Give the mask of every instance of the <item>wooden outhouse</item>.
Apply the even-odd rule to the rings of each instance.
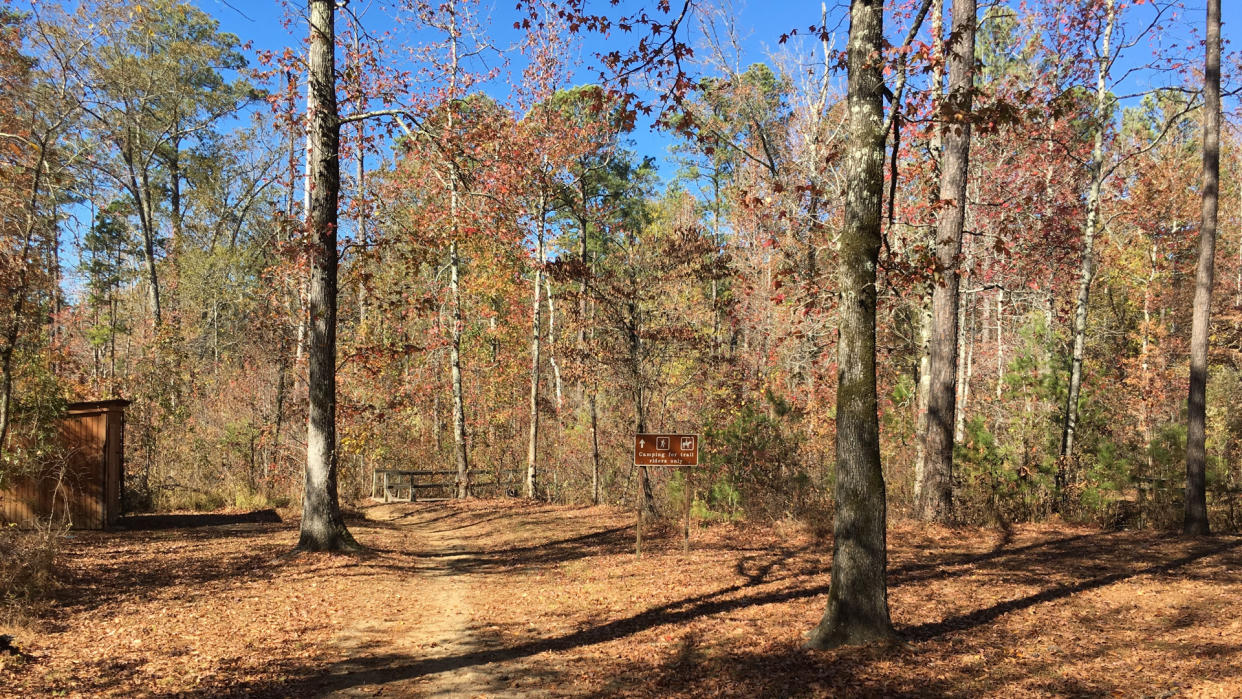
[[[39,474],[21,476],[6,480],[0,492],[0,521],[27,525],[54,514],[56,519],[66,519],[75,528],[102,529],[116,523],[121,514],[122,506],[124,409],[131,403],[127,399],[69,403],[66,415],[59,423],[59,433],[66,456],[63,464]]]

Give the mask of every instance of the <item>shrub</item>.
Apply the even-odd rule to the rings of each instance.
[[[1015,458],[1012,450],[999,445],[982,418],[975,418],[967,422],[964,441],[956,446],[955,459],[958,466],[956,482],[960,516],[964,521],[976,523],[1006,523],[1031,520],[1047,514],[1050,507],[1053,476],[1050,469],[1040,464]]]
[[[724,424],[707,426],[704,437],[704,463],[718,475],[708,500],[709,507],[727,505],[731,512],[739,506],[750,518],[773,519],[797,514],[814,494],[810,491],[815,484],[806,472],[800,456],[802,444],[797,434],[786,425],[786,417],[793,417],[785,404],[773,401],[774,415],[763,414],[747,404],[735,411],[731,420]]]
[[[696,519],[710,521],[728,521],[740,518],[741,495],[725,476],[721,476],[714,481],[705,493],[696,493],[691,508],[691,516]],[[670,493],[674,502],[681,502],[681,477],[678,473],[670,484]]]
[[[42,600],[54,589],[56,582],[57,560],[68,525],[51,521],[45,521],[30,529],[23,529],[11,524],[0,528],[0,605],[19,608]]]

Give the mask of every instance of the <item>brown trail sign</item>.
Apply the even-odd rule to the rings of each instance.
[[[653,466],[698,466],[698,436],[691,434],[635,434],[635,464]]]
[[[697,434],[666,434],[640,433],[635,435],[634,450],[634,463],[638,466],[674,466],[682,468],[684,497],[683,552],[689,553],[689,531],[690,509],[692,495],[690,485],[690,467],[699,465],[699,439]],[[642,528],[644,491],[639,487],[640,498],[636,531],[636,554],[641,555]]]

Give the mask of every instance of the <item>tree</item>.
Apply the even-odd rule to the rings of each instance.
[[[624,196],[628,182],[621,178],[628,174],[628,167],[618,167],[618,143],[622,134],[633,128],[617,100],[609,98],[599,85],[589,85],[556,92],[549,100],[583,144],[568,167],[569,182],[560,190],[562,226],[571,235],[576,232],[576,239],[561,243],[567,251],[576,247],[576,261],[580,267],[576,286],[577,306],[571,320],[577,325],[569,370],[576,378],[579,398],[584,400],[590,427],[591,471],[591,502],[599,505],[601,498],[601,464],[598,403],[600,383],[598,373],[583,369],[588,360],[587,343],[595,338],[594,307],[588,294],[588,281],[598,249],[592,243],[592,231],[596,240],[602,242],[601,230],[605,228],[609,201]]]
[[[24,322],[23,316],[32,279],[32,252],[38,230],[49,146],[47,138],[40,138],[36,124],[31,123],[31,60],[19,52],[24,28],[18,16],[0,7],[0,93],[0,207],[0,288],[4,293],[2,325],[0,329],[0,455],[4,454],[11,424],[14,375],[14,356]]]
[[[465,186],[471,175],[462,171],[462,161],[466,155],[466,144],[459,140],[469,125],[459,125],[472,88],[481,78],[468,72],[464,62],[486,51],[485,43],[479,38],[477,21],[470,8],[460,6],[458,0],[449,0],[443,4],[419,6],[422,20],[428,27],[445,35],[442,42],[426,49],[436,79],[443,80],[440,95],[442,111],[439,134],[432,134],[425,123],[422,130],[430,138],[437,140],[444,170],[440,176],[448,190],[449,203],[447,221],[449,283],[452,301],[449,365],[453,407],[454,458],[456,469],[456,497],[468,498],[470,470],[462,355],[464,319],[461,275],[463,264],[461,250],[466,232],[462,225],[465,198],[470,194]]]
[[[83,238],[82,269],[87,278],[86,286],[87,292],[86,304],[95,310],[95,318],[89,336],[93,356],[95,380],[101,385],[105,376],[114,391],[116,375],[116,337],[122,326],[118,320],[118,295],[126,278],[125,260],[131,252],[123,214],[119,213],[120,205],[107,206],[97,213],[89,230]],[[105,317],[100,319],[101,308]]]
[[[38,33],[37,28],[18,15],[0,7],[0,137],[0,299],[0,419],[0,456],[8,449],[15,416],[21,401],[15,399],[23,354],[38,361],[46,357],[46,316],[58,310],[59,288],[57,206],[65,200],[66,173],[78,154],[62,144],[65,134],[72,130],[80,113],[78,102],[69,96],[68,80],[64,80],[66,55],[49,56],[31,41],[34,57],[22,53],[26,39]],[[43,397],[30,395],[36,402]]]
[[[459,499],[469,496],[469,459],[461,356],[463,321],[460,275],[462,263],[459,252],[461,175],[455,152],[451,151],[445,161],[447,172],[445,176],[450,191],[450,211],[449,215],[450,239],[449,257],[451,294],[453,307],[451,319],[450,370],[453,399],[453,432],[455,444],[456,480],[456,494]],[[444,8],[447,16],[440,27],[447,32],[450,51],[448,97],[444,133],[445,141],[451,149],[457,145],[453,140],[461,78],[460,32],[458,26],[457,3],[450,0]]]
[[[360,548],[344,525],[337,494],[338,455],[336,433],[337,230],[340,183],[339,145],[340,131],[336,98],[334,0],[308,0],[309,22],[308,159],[310,178],[307,226],[311,244],[311,272],[308,296],[308,388],[309,392],[307,450],[302,517],[298,550],[321,551],[350,550]]]
[[[936,249],[938,271],[943,275],[932,292],[932,329],[929,346],[929,383],[924,453],[926,457],[923,486],[917,509],[922,520],[943,522],[949,520],[952,513],[952,487],[960,272],[959,267],[966,203],[966,190],[971,134],[970,114],[974,87],[976,0],[954,0],[949,63],[949,94],[941,109],[941,170]]]
[[[852,0],[850,29],[847,49],[849,132],[846,161],[848,184],[837,272],[840,293],[839,316],[835,515],[831,583],[825,613],[805,644],[808,648],[823,649],[895,637],[888,610],[886,575],[886,512],[884,476],[881,469],[876,387],[876,273],[881,243],[881,202],[884,181],[883,74],[883,0]]]
[[[647,204],[654,176],[650,162],[634,163],[630,152],[616,152],[599,172],[591,174],[587,191],[597,188],[607,203],[605,213],[593,223],[599,228],[593,244],[597,253],[589,264],[582,262],[588,255],[581,250],[577,260],[560,259],[551,271],[555,276],[579,282],[580,293],[593,303],[592,316],[577,318],[586,331],[579,337],[585,348],[579,359],[594,364],[580,370],[592,377],[590,391],[598,390],[597,370],[610,372],[622,396],[632,404],[632,415],[620,421],[637,434],[648,431],[649,407],[662,365],[660,358],[670,352],[678,337],[685,335],[679,321],[685,314],[683,309],[673,313],[666,305],[671,299],[670,285],[695,273],[702,252],[698,245],[703,240],[670,235],[673,227],[652,222],[656,211]],[[638,466],[638,485],[645,515],[655,515],[656,509],[648,468]],[[585,224],[580,233],[588,232]]]
[[[1136,45],[1143,36],[1159,27],[1161,17],[1176,5],[1166,2],[1150,2],[1154,17],[1140,25],[1141,30],[1135,37],[1120,33],[1127,28],[1121,17],[1124,11],[1133,9],[1133,3],[1118,3],[1114,0],[1095,0],[1085,4],[1048,3],[1054,14],[1048,18],[1065,28],[1066,34],[1045,48],[1054,54],[1048,62],[1071,77],[1071,84],[1051,103],[1054,114],[1064,108],[1082,110],[1090,100],[1090,112],[1077,119],[1073,131],[1075,139],[1086,138],[1092,146],[1084,164],[1087,186],[1083,203],[1085,210],[1081,236],[1077,292],[1073,302],[1068,380],[1061,426],[1059,456],[1056,468],[1057,507],[1067,506],[1070,489],[1076,478],[1078,435],[1092,285],[1097,271],[1099,248],[1107,239],[1106,184],[1128,162],[1154,148],[1175,130],[1188,108],[1167,115],[1154,139],[1135,150],[1108,153],[1108,141],[1115,143],[1114,114],[1119,100],[1110,87],[1112,71],[1125,50]],[[1087,47],[1083,57],[1068,48],[1074,44]],[[1131,67],[1123,75],[1130,75],[1138,69]],[[1069,63],[1065,63],[1066,53],[1072,54]]]
[[[536,104],[513,131],[518,140],[515,144],[528,154],[529,191],[523,199],[522,213],[534,228],[535,251],[531,264],[533,268],[530,347],[530,386],[528,408],[529,419],[525,485],[525,497],[534,499],[539,496],[542,475],[539,452],[540,424],[540,382],[543,331],[542,316],[545,285],[548,291],[549,329],[553,328],[551,287],[545,276],[550,215],[555,204],[554,199],[561,184],[557,177],[565,166],[563,150],[571,135],[568,125],[559,112],[546,102],[554,85],[543,83],[542,76],[555,74],[556,57],[548,50],[549,45],[535,55],[526,75],[526,88],[545,101]]]
[[[1206,503],[1206,398],[1210,321],[1218,208],[1220,157],[1220,46],[1221,0],[1208,0],[1206,23],[1206,51],[1204,75],[1202,204],[1198,261],[1195,278],[1190,354],[1190,379],[1189,384],[1184,533],[1188,535],[1206,535],[1210,531]]]
[[[563,45],[557,33],[551,31],[541,43],[526,72],[525,87],[538,100],[513,130],[515,140],[509,147],[527,155],[516,174],[519,178],[518,217],[528,222],[534,242],[530,347],[531,357],[527,459],[526,496],[533,499],[546,489],[539,450],[541,390],[540,385],[541,361],[545,352],[552,371],[558,428],[562,427],[563,396],[561,365],[557,360],[556,322],[553,288],[546,266],[559,248],[566,257],[575,246],[581,273],[589,268],[588,242],[593,217],[592,200],[607,195],[610,186],[620,193],[625,187],[608,179],[619,122],[614,105],[597,85],[555,91]],[[571,357],[581,356],[586,332],[586,275],[580,277],[578,287],[578,334]],[[579,364],[565,368],[577,376],[580,397],[585,398],[586,381]],[[598,488],[598,449],[592,446],[593,492]],[[547,307],[547,344],[543,343],[543,302]]]
[[[53,15],[44,20],[45,36],[58,43],[61,55],[74,55],[82,41],[89,48],[67,67],[79,89],[80,106],[89,119],[85,135],[102,147],[91,161],[129,200],[138,224],[151,319],[158,328],[163,321],[161,276],[156,259],[162,245],[161,208],[166,191],[172,247],[177,244],[183,217],[181,198],[183,143],[204,134],[223,117],[236,111],[250,97],[251,87],[243,80],[226,83],[220,71],[236,70],[246,65],[235,36],[218,32],[218,23],[205,13],[179,0],[157,0],[148,4],[102,1],[81,6],[73,16]]]
[[[1095,104],[1090,127],[1093,141],[1092,150],[1087,166],[1090,182],[1086,200],[1087,211],[1082,234],[1082,259],[1073,317],[1071,365],[1062,433],[1058,477],[1058,487],[1063,499],[1067,484],[1067,461],[1072,458],[1077,428],[1090,291],[1095,272],[1095,241],[1101,226],[1101,190],[1106,177],[1104,139],[1113,100],[1108,90],[1107,81],[1115,56],[1111,47],[1111,41],[1116,22],[1115,0],[1105,0],[1104,16],[1100,21],[1100,41],[1095,58],[1096,65]]]

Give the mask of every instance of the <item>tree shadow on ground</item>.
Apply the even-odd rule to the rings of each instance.
[[[206,584],[223,580],[272,577],[281,570],[280,555],[290,550],[291,543],[272,541],[272,535],[292,528],[283,522],[239,523],[166,527],[162,524],[173,520],[161,520],[154,526],[105,533],[97,531],[70,541],[65,556],[74,559],[90,555],[101,559],[88,565],[68,564],[62,572],[61,584],[52,598],[58,607],[57,618],[46,620],[54,627],[67,615],[105,607],[121,599],[152,597],[169,588],[184,586],[196,591]],[[216,550],[215,543],[239,539],[248,542],[242,550],[226,547],[221,551]]]
[[[748,608],[810,598],[826,594],[828,584],[804,584],[772,590],[759,589],[777,582],[789,582],[791,575],[772,580],[766,576],[797,551],[781,551],[752,570],[738,562],[747,581],[649,608],[630,616],[593,625],[562,635],[434,658],[420,658],[397,654],[386,654],[326,667],[289,667],[293,679],[276,684],[260,684],[239,688],[246,693],[288,695],[340,691],[355,687],[407,681],[439,673],[518,660],[545,653],[559,653],[619,639],[647,630]],[[996,571],[1017,572],[1059,563],[1062,569],[1092,571],[1111,567],[1113,571],[1046,587],[1035,593],[899,630],[913,645],[900,652],[918,654],[919,645],[946,635],[974,630],[1008,614],[1141,576],[1169,574],[1195,562],[1241,548],[1242,539],[1202,540],[1183,554],[1170,559],[1141,539],[1103,550],[1100,545],[1107,534],[1060,538],[982,555],[950,555],[894,568],[889,583],[894,587],[962,574],[954,566],[988,564]],[[951,686],[924,681],[908,686],[857,676],[861,655],[874,651],[852,649],[830,654],[808,654],[792,645],[776,657],[730,658],[729,671],[740,684],[766,695],[798,695],[790,687],[866,687],[864,692],[895,696],[924,696],[950,692]],[[708,662],[679,669],[679,677],[711,682]],[[495,552],[503,560],[533,551],[537,547]],[[635,668],[651,678],[660,672],[659,667]],[[558,542],[563,546],[596,534]],[[486,566],[471,564],[469,570],[487,570]],[[615,536],[622,528],[598,534]]]
[[[931,649],[951,638],[953,643],[1011,613],[1029,609],[1142,576],[1214,576],[1214,571],[1186,566],[1220,554],[1220,563],[1242,570],[1242,537],[1187,540],[1150,533],[1094,533],[1046,539],[982,552],[927,551],[917,542],[893,541],[889,581],[892,590],[966,576],[1000,577],[1036,591],[993,603],[962,601],[939,618],[898,629],[911,644],[896,650],[852,649],[820,654],[801,651],[794,640],[754,654],[735,647],[709,654],[700,640],[685,638],[674,657],[662,664],[627,664],[622,674],[676,694],[719,685],[721,694],[764,696],[830,695],[845,687],[845,694],[912,696],[954,694],[967,676],[934,677],[918,672]],[[557,654],[629,637],[650,629],[672,627],[741,610],[815,598],[828,591],[826,564],[807,547],[748,548],[733,564],[738,583],[653,606],[625,617],[596,622],[565,634],[514,642],[480,635],[476,647],[441,657],[426,658],[391,652],[337,662],[293,656],[271,658],[283,679],[246,680],[223,671],[215,685],[198,696],[231,695],[298,696],[409,682],[441,673],[527,659],[542,654]],[[168,584],[196,584],[232,577],[261,579],[283,574],[273,555],[288,549],[268,536],[291,525],[240,524],[217,528],[184,529],[177,533],[180,541],[206,542],[219,537],[254,537],[244,554],[218,557],[120,559],[108,565],[107,585],[82,585],[72,603],[93,607],[109,603],[121,595],[149,595]],[[408,575],[447,569],[453,574],[494,574],[517,568],[555,566],[567,561],[632,552],[631,525],[597,529],[590,532],[554,539],[497,548],[475,547],[450,551],[414,551],[376,548],[374,554],[332,574],[369,575],[390,567]],[[440,506],[422,506],[388,521],[368,520],[354,524],[363,535],[367,528],[469,527],[476,523],[503,527],[543,516],[541,509],[519,510],[497,516],[494,510],[454,510]],[[1005,681],[1047,681],[1047,692],[1096,695],[1094,688],[1058,683],[1035,675],[1054,672],[1054,658],[1009,670],[1026,674]],[[877,652],[904,664],[902,677],[878,678],[864,667]],[[162,539],[168,534],[157,529],[117,535],[119,544]],[[537,663],[546,681],[556,683],[558,658],[543,657]],[[1192,651],[1222,656],[1239,654],[1239,648],[1224,644]],[[322,573],[302,569],[295,574],[310,579]],[[744,691],[729,691],[721,678]]]
[[[441,561],[437,565],[448,569],[455,574],[496,574],[516,569],[556,565],[589,557],[621,554],[633,551],[633,525],[602,528],[592,522],[585,533],[550,540],[542,536],[530,544],[520,540],[502,548],[464,547],[444,548],[432,541],[423,548],[400,550],[390,547],[375,546],[371,549],[396,561]],[[396,516],[368,520],[364,525],[433,535],[482,536],[486,531],[470,531],[472,527],[486,527],[507,533],[535,530],[543,534],[547,519],[566,518],[566,508],[528,507],[498,513],[493,510],[456,510],[442,506],[415,504]]]
[[[431,573],[442,575],[500,575],[517,570],[553,566],[595,556],[613,555],[632,552],[632,527],[618,527],[539,544],[493,550],[469,549],[451,549],[408,551],[379,546],[371,547],[363,557],[368,563],[355,572],[359,575],[372,575],[387,571],[410,574]]]
[[[1072,583],[1056,585],[1042,590],[1036,593],[937,621],[922,624],[904,629],[902,634],[914,641],[925,641],[948,633],[972,629],[990,623],[1003,615],[1045,603],[1067,598],[1085,591],[1096,589],[1141,576],[1167,574],[1202,559],[1242,548],[1242,539],[1197,546],[1192,552],[1171,560],[1134,569],[1106,574]]]
[[[741,647],[722,653],[711,647],[710,639],[684,638],[674,657],[640,675],[642,683],[658,695],[676,696],[699,695],[748,697],[757,696],[801,697],[957,697],[1027,695],[1032,687],[1038,695],[1069,697],[1102,697],[1134,694],[1135,689],[1123,675],[1085,679],[1061,675],[1066,658],[1049,653],[1018,666],[999,668],[981,663],[923,671],[930,654],[925,646],[916,644],[878,645],[844,648],[828,653],[809,653],[793,643],[781,643],[776,649],[756,652]],[[1108,658],[1125,649],[1115,644],[1101,643],[1073,656],[1073,662],[1086,663]],[[1236,655],[1242,651],[1242,644],[1213,649],[1223,655]],[[617,688],[607,687],[588,696],[603,698],[612,695]],[[1176,692],[1153,692],[1147,696],[1174,696]],[[1194,648],[1196,655],[1213,648]],[[687,647],[702,645],[702,651]]]

